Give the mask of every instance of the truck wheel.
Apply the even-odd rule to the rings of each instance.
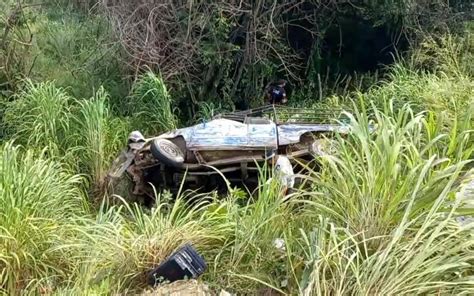
[[[166,139],[154,139],[151,143],[150,148],[152,155],[161,162],[166,165],[174,167],[181,167],[184,162],[184,154],[182,150],[178,146],[172,142]]]

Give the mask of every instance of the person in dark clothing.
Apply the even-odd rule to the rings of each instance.
[[[287,102],[287,97],[286,92],[284,87],[286,86],[286,81],[281,79],[274,83],[267,87],[266,93],[266,97],[267,101],[271,104],[286,104]]]

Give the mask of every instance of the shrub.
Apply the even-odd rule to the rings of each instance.
[[[114,42],[113,35],[105,18],[99,14],[91,12],[87,14],[81,12],[76,8],[57,3],[42,6],[44,7],[41,11],[34,8],[25,9],[31,14],[28,20],[30,25],[28,34],[34,34],[27,52],[21,57],[28,62],[23,75],[37,81],[55,81],[57,86],[65,88],[73,97],[89,97],[102,86],[106,87],[114,98],[118,99],[126,95],[130,86],[129,81],[123,77],[125,73],[125,67],[121,60],[121,47]]]

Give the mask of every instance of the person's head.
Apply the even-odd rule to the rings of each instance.
[[[284,87],[286,84],[286,80],[282,79],[281,79],[277,81],[277,85],[281,87]]]

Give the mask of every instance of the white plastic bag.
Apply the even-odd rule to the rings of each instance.
[[[275,165],[275,176],[281,183],[284,187],[289,188],[293,188],[295,183],[294,176],[294,172],[291,163],[287,157],[282,155],[278,155],[277,158]]]

